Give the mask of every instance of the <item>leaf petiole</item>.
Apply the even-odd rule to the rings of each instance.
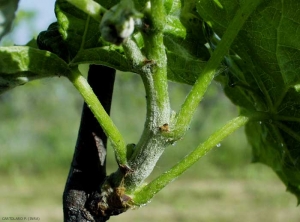
[[[223,35],[219,44],[201,73],[200,73],[199,77],[190,92],[183,104],[179,112],[176,117],[176,128],[173,132],[175,136],[181,137],[189,126],[194,113],[199,104],[203,97],[208,87],[212,81],[220,64],[224,57],[228,52],[232,43],[236,37],[245,22],[262,0],[247,0],[239,9]]]
[[[101,126],[106,135],[111,142],[114,149],[116,158],[119,166],[127,166],[126,149],[126,144],[121,134],[109,116],[106,112],[91,88],[87,81],[80,73],[77,68],[72,70],[71,74],[67,76],[72,83],[80,93],[84,99],[90,109]]]
[[[167,185],[192,166],[196,162],[205,155],[213,148],[225,138],[244,125],[248,122],[249,118],[244,116],[240,116],[235,118],[228,122],[223,127],[212,134],[205,142],[201,144],[193,151],[178,163],[172,167],[172,168],[156,178],[147,185],[136,191],[133,195],[134,195],[133,200],[137,205],[141,205],[145,204],[151,200],[153,196]]]

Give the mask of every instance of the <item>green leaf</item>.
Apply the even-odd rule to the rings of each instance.
[[[173,41],[173,42],[177,43],[178,47],[185,48],[187,53],[191,56],[195,57],[196,59],[200,59],[206,61],[210,58],[209,52],[205,44],[207,41],[203,33],[202,27],[203,23],[202,19],[199,16],[196,11],[196,4],[194,0],[187,0],[181,3],[183,4],[177,3],[175,5],[168,17],[173,18],[168,25],[172,25],[173,32],[167,32],[167,37]],[[174,51],[174,45],[171,49],[168,43],[165,44],[169,51]],[[180,19],[180,24],[174,18],[174,17]],[[179,11],[178,7],[182,7]]]
[[[37,44],[37,40],[35,37],[33,38],[29,41],[27,42],[25,46],[31,47],[32,48],[39,49],[38,45]]]
[[[172,35],[183,39],[186,37],[186,29],[182,24],[178,16],[173,15],[169,15],[165,18],[167,19],[166,25],[164,29],[164,33],[168,35]]]
[[[201,71],[205,65],[207,63],[200,60],[197,60],[192,58],[188,58],[180,54],[176,54],[172,52],[168,52],[167,54],[168,62],[167,73],[168,71],[168,79],[172,81],[193,85],[197,79]]]
[[[246,133],[250,144],[251,144],[253,152],[253,162],[260,162],[265,164],[271,167],[285,184],[287,186],[287,190],[295,194],[298,199],[299,204],[300,189],[299,162],[300,155],[299,151],[300,147],[299,138],[295,138],[287,131],[291,131],[299,136],[299,131],[294,131],[295,127],[291,127],[286,131],[278,127],[276,123],[272,123],[273,120],[268,120],[266,121],[251,122],[246,125]],[[287,124],[279,123],[280,124],[284,124],[284,128],[294,123]]]
[[[241,112],[252,117],[252,121],[246,125],[246,133],[253,150],[253,161],[263,163],[271,167],[286,185],[289,191],[295,194],[300,202],[300,108],[299,79],[300,64],[299,60],[300,50],[300,35],[296,32],[300,27],[300,17],[297,11],[299,4],[296,0],[279,1],[275,0],[263,0],[256,10],[247,21],[233,44],[225,62],[229,68],[227,73],[220,75],[217,79],[223,84],[225,92],[232,102],[241,107]],[[219,0],[220,1],[202,0],[197,6],[198,11],[201,16],[218,36],[222,38],[228,24],[243,1]]]
[[[165,0],[164,2],[164,6],[167,14],[169,15],[170,14],[174,15],[180,11],[182,2],[181,0]]]
[[[99,64],[114,68],[123,71],[133,71],[133,70],[123,51],[122,47],[117,47],[102,40],[99,31],[99,23],[92,19],[83,12],[67,2],[62,0],[56,0],[56,12],[58,21],[50,25],[47,31],[41,32],[37,41],[40,49],[48,50],[56,54],[63,59],[70,65],[77,65],[85,63],[94,64]],[[195,21],[196,13],[188,10],[193,10],[191,6],[187,4],[189,7],[185,6],[184,11],[188,15],[181,16],[181,2],[177,0],[175,1],[165,1],[165,7],[169,13],[167,25],[165,29],[165,43],[167,47],[169,63],[169,80],[190,84],[194,83],[206,62],[209,57],[209,53],[207,49],[204,45],[205,39],[199,40],[199,33],[191,31],[197,26],[200,31],[203,24],[199,17]],[[108,8],[114,5],[100,1],[99,3]],[[135,4],[143,5],[146,2],[140,1],[135,1]],[[187,27],[182,24],[181,17],[183,17]],[[188,67],[191,71],[187,71]]]
[[[136,10],[140,11],[138,12],[143,12],[147,7],[147,2],[150,2],[147,0],[133,0]]]
[[[61,59],[51,52],[40,50],[25,46],[14,46],[12,47],[0,47],[0,94],[10,89],[36,79],[55,76],[68,75],[69,71],[67,64]]]
[[[204,34],[203,29],[203,20],[198,14],[196,10],[196,1],[194,0],[185,0],[183,2],[180,14],[180,20],[183,25],[186,29],[187,34],[186,35],[186,41],[190,42],[190,47],[194,46],[193,45],[193,44],[200,45],[202,49],[201,52],[202,53],[206,52],[208,57],[208,51],[204,44],[208,41],[207,40]],[[195,55],[199,55],[198,51]]]
[[[41,32],[38,38],[38,44],[41,49],[49,50],[65,60],[68,63],[82,50],[91,48],[101,46],[100,38],[99,23],[86,14],[82,11],[66,1],[62,0],[57,0],[55,6],[55,10],[58,21],[50,25],[46,31]]]
[[[110,1],[104,0],[96,0],[96,2],[97,2],[102,6],[107,9],[109,9],[120,2],[120,0],[108,0]],[[136,2],[143,2],[140,0],[135,0],[137,1],[133,1]]]
[[[37,41],[40,49],[48,50],[56,54],[68,63],[70,66],[82,64],[99,64],[114,68],[123,71],[131,71],[132,69],[127,61],[122,48],[103,41],[100,34],[99,27],[99,22],[97,22],[86,14],[66,1],[61,0],[57,0],[55,9],[58,21],[50,25],[47,30],[40,33]],[[103,4],[107,7],[111,7],[110,3]],[[100,1],[101,4],[104,3]]]
[[[107,66],[122,71],[132,71],[132,67],[130,67],[129,63],[126,58],[122,52],[123,51],[119,52],[116,48],[118,47],[102,46],[104,47],[93,48],[80,51],[77,56],[73,59],[72,64],[81,64],[86,63],[91,64],[95,64]]]
[[[165,1],[165,7],[168,14],[166,25],[164,32],[165,33],[164,42],[167,50],[168,62],[168,79],[176,82],[188,84],[194,84],[210,56],[207,47],[205,46],[206,40],[202,31],[202,20],[196,12],[196,5],[195,1],[183,1],[176,0],[172,1]]]
[[[58,29],[59,27],[58,22],[53,22],[55,23],[50,24],[47,30],[48,31],[43,31],[38,35],[37,42],[39,49],[46,50],[52,52],[56,54],[61,58],[66,61],[69,61],[71,56],[68,49],[68,46],[62,38],[62,37]]]
[[[63,41],[68,51],[69,61],[71,61],[77,54],[81,50],[95,47],[100,46],[99,43],[100,34],[99,27],[99,23],[86,14],[69,3],[63,0],[57,0],[55,6],[55,10],[58,21],[58,30],[61,35]]]
[[[18,7],[18,4],[19,0],[2,0],[0,3],[0,41],[2,37],[9,32],[13,21],[15,17],[15,13]]]

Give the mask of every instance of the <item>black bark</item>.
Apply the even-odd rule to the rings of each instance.
[[[63,195],[63,200],[64,222],[88,222],[88,221],[103,222],[108,220],[110,216],[95,215],[89,206],[90,198],[100,192],[100,188],[106,177],[106,148],[107,138],[99,124],[86,104],[84,103],[78,136],[73,158],[65,188]],[[88,74],[88,81],[107,113],[109,114],[110,110],[115,76],[115,70],[104,66],[96,65],[91,65]]]

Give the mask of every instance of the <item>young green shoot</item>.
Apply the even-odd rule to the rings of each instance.
[[[108,115],[99,101],[97,97],[94,93],[92,89],[85,78],[81,74],[77,68],[74,68],[69,76],[67,76],[72,83],[75,87],[80,93],[96,118],[107,136],[111,142],[114,149],[116,158],[119,166],[127,167],[126,148],[126,144],[121,134]]]
[[[183,104],[179,112],[176,117],[176,128],[173,133],[177,136],[182,136],[185,132],[189,126],[192,118],[194,114],[208,87],[212,81],[219,66],[224,57],[228,52],[232,43],[236,37],[243,26],[245,22],[253,11],[254,11],[261,1],[262,0],[246,0],[241,6],[232,20],[229,25],[212,55],[190,92]]]
[[[141,205],[145,204],[151,200],[154,195],[179,176],[192,166],[196,162],[205,155],[225,138],[230,135],[235,131],[246,124],[250,118],[243,116],[239,116],[226,123],[224,126],[212,134],[205,142],[201,144],[193,151],[189,154],[183,159],[169,170],[162,174],[145,186],[133,193],[133,200],[136,205]]]

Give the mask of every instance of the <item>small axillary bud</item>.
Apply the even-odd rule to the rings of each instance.
[[[120,3],[114,6],[104,14],[100,24],[100,30],[102,38],[106,41],[114,44],[119,45],[124,42],[124,40],[131,36],[134,31],[135,20],[140,19],[143,15],[135,10],[132,0],[122,0]]]
[[[169,132],[170,131],[169,126],[169,125],[170,124],[167,123],[163,124],[163,125],[159,127],[159,130],[162,132]]]

